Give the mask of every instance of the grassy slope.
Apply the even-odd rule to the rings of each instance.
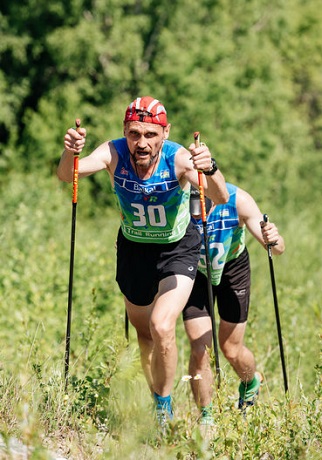
[[[277,458],[318,459],[321,442],[321,419],[316,401],[321,397],[321,374],[315,370],[320,361],[321,308],[318,294],[321,275],[318,250],[321,230],[300,216],[279,216],[277,211],[271,210],[286,240],[287,251],[282,257],[274,259],[281,319],[290,386],[290,401],[285,401],[267,257],[264,251],[248,237],[253,271],[252,305],[246,341],[255,353],[259,368],[265,375],[260,404],[248,417],[248,425],[234,409],[237,393],[237,378],[221,356],[223,384],[214,408],[218,426],[210,436],[210,451],[196,424],[197,415],[187,383],[180,380],[187,373],[188,350],[180,321],[178,326],[179,363],[174,397],[177,411],[177,421],[160,446],[156,440],[147,388],[141,373],[134,329],[130,330],[130,349],[126,348],[123,329],[124,311],[122,299],[114,280],[115,262],[114,244],[118,225],[118,217],[115,211],[99,210],[89,219],[89,209],[96,206],[86,195],[86,180],[81,182],[77,221],[71,360],[71,379],[68,398],[64,397],[62,380],[67,301],[71,208],[69,187],[61,184],[54,178],[46,180],[40,176],[8,176],[2,190],[2,224],[0,236],[2,263],[0,268],[1,282],[0,352],[2,397],[0,430],[4,435],[15,434],[28,443],[39,447],[35,458],[42,458],[43,435],[51,445],[62,446],[62,450],[70,449],[74,458],[244,458],[260,458],[267,450]]]

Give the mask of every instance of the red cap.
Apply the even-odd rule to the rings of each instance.
[[[139,121],[147,123],[152,123],[157,124],[163,126],[167,126],[167,118],[166,111],[163,105],[158,100],[148,96],[143,97],[139,97],[132,102],[128,107],[125,113],[124,122],[131,121]]]

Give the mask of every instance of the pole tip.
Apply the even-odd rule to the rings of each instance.
[[[199,137],[200,133],[201,132],[196,131],[195,133],[194,131],[194,139],[197,139]]]
[[[76,118],[75,123],[76,124],[76,128],[79,128],[81,124],[81,120],[78,118]]]

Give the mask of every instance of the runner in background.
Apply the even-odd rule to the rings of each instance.
[[[211,263],[211,280],[214,298],[217,302],[220,319],[218,335],[220,348],[240,379],[238,408],[242,409],[249,405],[253,405],[258,394],[262,378],[256,367],[254,355],[244,344],[244,338],[249,310],[251,269],[245,241],[246,228],[266,250],[266,244],[275,244],[272,248],[272,253],[278,255],[285,251],[284,241],[275,224],[270,222],[264,223],[262,214],[252,196],[245,191],[231,184],[226,184],[230,197],[227,203],[219,205],[214,204],[210,199],[206,197],[207,227],[210,259]],[[201,380],[190,379],[195,402],[201,411],[201,424],[213,424],[211,400],[213,393],[214,380],[209,358],[208,349],[212,349],[212,325],[208,307],[208,285],[204,245],[202,246],[198,271],[191,295],[183,312],[184,323],[191,347],[189,370],[191,376],[201,375]],[[202,235],[203,229],[201,214],[199,190],[191,190],[190,206],[192,222]]]

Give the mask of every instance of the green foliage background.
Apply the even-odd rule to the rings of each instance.
[[[151,94],[165,104],[172,127],[170,137],[188,147],[196,129],[211,149],[227,180],[237,184],[252,194],[261,208],[277,225],[286,242],[286,254],[274,260],[291,395],[295,405],[305,400],[308,404],[300,415],[295,414],[287,441],[281,434],[280,445],[270,446],[277,458],[319,458],[321,419],[316,416],[316,398],[321,399],[321,227],[320,222],[322,122],[322,11],[314,0],[220,0],[216,1],[170,0],[52,0],[4,0],[0,7],[0,189],[1,204],[0,253],[0,352],[2,400],[0,431],[5,434],[18,433],[25,439],[38,432],[57,440],[56,431],[63,426],[78,430],[82,437],[83,458],[97,458],[86,451],[106,417],[112,444],[122,431],[116,414],[121,413],[125,424],[144,403],[148,392],[140,371],[133,330],[130,351],[125,347],[123,327],[124,312],[122,299],[115,282],[115,240],[119,221],[106,174],[101,173],[80,182],[77,225],[72,336],[72,413],[77,415],[70,418],[69,406],[60,405],[66,317],[70,239],[71,187],[58,181],[55,172],[63,146],[63,134],[78,116],[88,131],[86,154],[104,140],[122,136],[122,118],[127,104],[138,95]],[[270,421],[278,419],[271,400],[283,401],[282,379],[267,256],[249,236],[253,284],[251,312],[246,341],[253,351],[267,383],[261,398]],[[241,446],[226,430],[225,443],[218,434],[218,445],[226,447],[215,458],[260,458],[255,446]],[[182,392],[179,377],[186,373],[188,351],[182,325],[178,323],[178,344],[181,351],[176,396],[179,414],[191,396]],[[185,434],[184,441],[172,437],[172,458],[212,458],[192,455],[199,441]],[[236,392],[237,380],[222,359],[229,398]],[[317,424],[317,444],[309,429],[307,423]],[[121,405],[124,393],[133,410]],[[98,395],[100,402],[92,405],[93,395]],[[26,404],[32,409],[25,415]],[[32,445],[41,441],[33,438]]]

